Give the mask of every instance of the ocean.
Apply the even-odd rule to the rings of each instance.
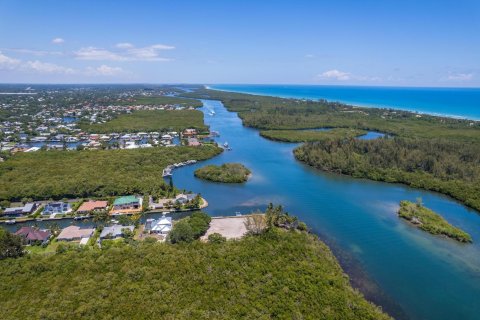
[[[208,87],[213,89],[236,92],[291,98],[314,99],[325,99],[331,101],[336,101],[358,106],[381,108],[391,108],[423,113],[476,120],[480,120],[480,88],[440,88],[386,87],[346,86],[302,85],[247,85],[225,84],[208,85]]]

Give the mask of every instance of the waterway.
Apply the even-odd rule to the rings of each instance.
[[[210,203],[206,211],[213,216],[231,215],[265,209],[268,203],[280,204],[303,221],[330,246],[355,285],[372,301],[380,305],[397,319],[473,319],[480,319],[480,214],[445,196],[400,185],[351,178],[346,176],[323,173],[296,161],[292,153],[297,144],[270,141],[261,137],[257,130],[244,127],[236,113],[228,112],[220,102],[204,100],[205,121],[211,129],[220,132],[219,143],[228,142],[232,149],[212,159],[176,169],[173,176],[174,183],[178,188],[200,193]],[[440,237],[432,236],[413,227],[396,216],[400,200],[414,200],[420,196],[426,206],[436,211],[450,222],[471,234],[474,244],[462,244]],[[240,162],[250,168],[253,174],[250,180],[243,184],[224,184],[208,182],[195,178],[193,174],[194,170],[206,164],[221,164],[227,162]],[[73,224],[92,226],[92,221],[61,220],[56,222],[61,228]],[[380,137],[382,133],[370,133],[363,139],[372,139]],[[37,222],[40,227],[46,227],[53,222]],[[5,226],[12,231],[18,229],[19,225]],[[177,219],[189,213],[173,214]],[[146,216],[158,217],[160,213]]]
[[[400,185],[351,178],[346,176],[323,173],[297,162],[292,153],[297,144],[274,142],[262,138],[255,129],[244,127],[235,113],[228,112],[219,101],[204,101],[205,122],[214,130],[220,132],[219,143],[227,141],[232,149],[212,159],[175,170],[173,178],[176,186],[201,193],[209,202],[207,212],[214,216],[232,215],[237,212],[246,213],[265,208],[269,202],[283,205],[287,211],[305,221],[314,232],[330,245],[355,284],[359,286],[369,299],[373,300],[398,319],[480,319],[480,215],[450,198],[436,193],[419,190]],[[400,200],[414,200],[420,196],[426,206],[436,211],[450,222],[471,234],[474,244],[460,244],[454,241],[430,235],[411,226],[396,216]],[[251,179],[245,184],[222,184],[203,181],[193,177],[194,170],[206,164],[221,164],[227,162],[241,162],[253,171]],[[209,115],[213,109],[215,116]]]

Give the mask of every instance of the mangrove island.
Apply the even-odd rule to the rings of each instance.
[[[210,181],[228,183],[242,183],[247,181],[251,171],[240,163],[226,163],[219,166],[215,165],[209,165],[196,170],[194,173],[195,177]]]
[[[443,235],[447,237],[461,242],[470,243],[473,241],[469,234],[447,222],[443,217],[422,205],[421,200],[416,203],[408,201],[400,201],[400,208],[398,212],[398,216],[412,223],[420,229],[435,235]]]

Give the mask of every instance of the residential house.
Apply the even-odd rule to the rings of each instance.
[[[87,239],[91,237],[94,232],[94,228],[81,228],[77,226],[72,225],[63,229],[57,238],[58,241],[82,241],[82,239]]]
[[[64,202],[49,202],[45,207],[42,213],[42,215],[61,214],[66,214],[72,212],[72,209],[70,203]]]
[[[142,210],[142,198],[134,196],[124,196],[116,199],[115,200],[112,207],[111,214],[127,214],[139,212]]]
[[[175,200],[177,203],[184,204],[190,201],[194,200],[197,195],[198,194],[185,194],[181,193],[176,196]]]
[[[111,226],[105,227],[102,231],[100,235],[100,240],[107,239],[116,239],[124,236],[124,230],[127,229],[133,232],[134,228],[134,226],[113,225]]]
[[[188,146],[192,146],[197,147],[195,146],[200,146],[201,144],[198,140],[197,138],[188,138]]]
[[[51,236],[51,232],[48,230],[40,230],[40,229],[28,226],[23,226],[14,234],[22,237],[25,239],[25,243],[29,245],[40,243],[42,244],[47,243]]]
[[[33,214],[38,207],[38,203],[28,203],[21,207],[12,207],[5,209],[3,213],[4,215],[13,217],[18,216]]]
[[[159,199],[155,202],[153,201],[153,197],[150,196],[149,204],[149,208],[152,210],[155,210],[167,208],[169,205],[169,204],[173,205],[174,201],[173,200],[175,199]]]
[[[77,212],[83,214],[88,213],[94,211],[102,210],[106,210],[108,206],[108,202],[106,201],[100,201],[90,200],[85,202],[78,208]]]
[[[172,219],[171,217],[161,216],[163,217],[157,220],[153,219],[147,219],[146,221],[145,228],[144,230],[150,233],[165,235],[169,233],[172,229]]]
[[[185,129],[183,132],[183,136],[186,137],[193,137],[197,135],[197,131],[196,129],[188,128],[190,129]]]

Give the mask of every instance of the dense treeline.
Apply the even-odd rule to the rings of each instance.
[[[247,181],[251,171],[241,164],[239,163],[226,163],[219,166],[215,165],[210,165],[197,169],[194,173],[195,177],[210,181],[228,183],[241,183]]]
[[[411,186],[440,192],[451,196],[480,211],[480,145],[476,143],[457,142],[440,139],[407,139],[398,137],[365,141],[356,139],[329,140],[307,143],[295,150],[296,158],[322,170],[346,174],[359,178],[367,178],[380,181],[404,183]]]
[[[203,112],[196,110],[141,110],[128,114],[123,114],[108,122],[99,124],[79,124],[83,131],[97,133],[107,133],[138,132],[145,131],[149,132],[154,131],[161,131],[170,130],[181,131],[187,128],[194,128],[202,130],[206,129],[204,122],[204,116]]]
[[[169,241],[172,243],[189,243],[193,241],[198,239],[205,234],[208,229],[211,218],[208,214],[201,212],[195,212],[191,214],[191,215],[176,222],[168,236]]]
[[[304,130],[264,130],[260,132],[260,135],[268,139],[277,141],[290,142],[303,142],[316,141],[321,140],[327,138],[331,139],[338,138],[354,138],[366,133],[365,131],[353,129],[335,128],[328,130],[324,131]]]
[[[235,319],[360,319],[388,319],[390,318],[364,299],[361,294],[354,290],[329,249],[315,237],[304,232],[277,230],[255,236],[249,236],[241,240],[216,243],[204,243],[197,241],[187,244],[152,243],[148,242],[125,244],[119,243],[101,250],[97,248],[71,249],[52,255],[38,255],[0,261],[0,307],[3,319]]]
[[[423,206],[421,202],[414,203],[407,201],[400,201],[400,208],[398,212],[399,217],[409,221],[420,229],[435,235],[443,235],[461,242],[472,242],[472,239],[470,235],[464,231],[452,225],[438,214]]]
[[[181,98],[173,96],[151,96],[153,97],[145,96],[140,96],[132,98],[121,101],[111,101],[112,104],[125,105],[179,105],[185,107],[198,107],[202,106],[201,101],[193,99]],[[184,92],[180,90],[178,93]]]
[[[473,141],[480,142],[480,122],[458,119],[425,115],[420,115],[411,112],[389,109],[365,108],[350,106],[342,103],[319,100],[315,101],[311,100],[291,99],[201,89],[185,95],[190,97],[215,99],[221,100],[230,111],[238,112],[239,117],[243,120],[244,125],[266,130],[277,129],[301,129],[327,127],[350,128],[371,131],[378,131],[404,137],[447,138],[451,140]]]
[[[115,195],[136,194],[161,194],[162,190],[166,192],[169,188],[162,178],[162,171],[167,165],[192,159],[203,160],[210,158],[222,152],[222,149],[214,146],[202,146],[200,147],[176,147],[172,148],[162,147],[128,150],[107,150],[67,152],[63,151],[41,151],[33,153],[24,153],[15,155],[4,162],[0,163],[0,200],[19,200],[23,198],[44,199],[55,198],[55,199],[93,196],[102,197]]]

